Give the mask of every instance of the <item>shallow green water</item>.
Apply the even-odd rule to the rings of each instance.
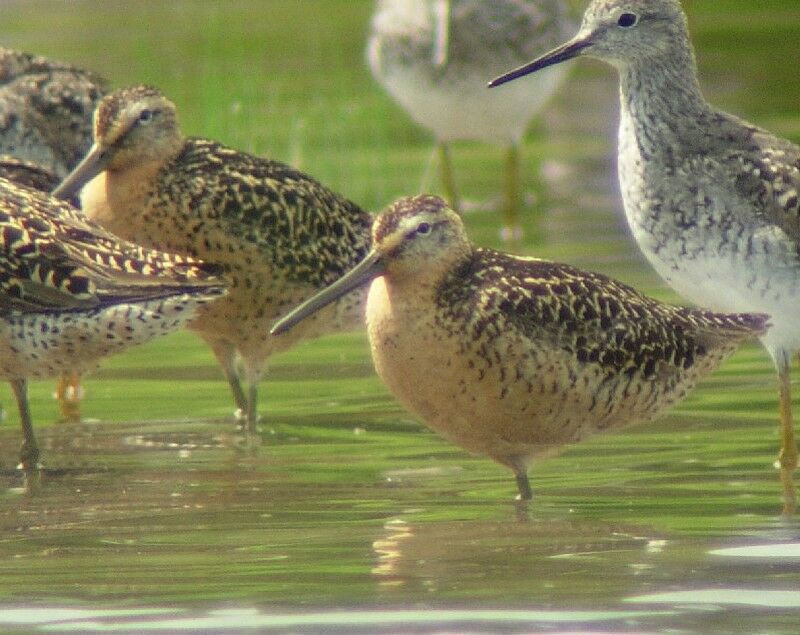
[[[780,493],[772,463],[777,449],[776,404],[771,366],[758,346],[746,347],[672,413],[656,423],[596,438],[537,463],[530,472],[536,497],[525,514],[513,504],[514,484],[507,470],[454,448],[412,421],[373,376],[363,333],[352,333],[307,343],[276,358],[262,388],[265,421],[261,448],[245,449],[231,428],[228,392],[208,352],[194,336],[183,333],[110,360],[86,383],[85,424],[56,426],[51,381],[33,385],[32,404],[47,467],[39,483],[26,484],[14,469],[19,439],[17,418],[7,389],[0,396],[9,416],[0,430],[0,630],[273,630],[283,632],[699,632],[795,633],[800,615],[800,525],[780,517]],[[402,194],[417,192],[430,143],[374,86],[361,60],[370,3],[339,0],[237,2],[105,2],[10,2],[0,5],[5,44],[78,62],[107,75],[115,87],[142,80],[159,85],[177,102],[187,131],[295,163],[374,210]],[[629,241],[619,212],[612,168],[615,84],[609,71],[583,62],[526,144],[529,184],[539,203],[530,213],[524,250],[612,274],[663,299],[677,300],[646,267]],[[800,30],[800,9],[793,1],[721,2],[695,0],[690,7],[704,86],[719,104],[789,137],[800,139],[800,75],[791,63]],[[484,201],[498,191],[500,152],[465,144],[456,157],[466,197]],[[475,241],[497,246],[495,216],[478,210],[466,218]]]

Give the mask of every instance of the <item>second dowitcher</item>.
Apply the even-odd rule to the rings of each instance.
[[[533,258],[524,258],[474,246],[467,238],[461,218],[437,197],[423,196],[398,201],[374,221],[372,251],[355,269],[274,325],[274,332],[284,332],[344,294],[369,283],[367,326],[373,358],[378,373],[397,398],[414,414],[446,438],[472,452],[488,456],[514,471],[521,499],[532,497],[527,475],[528,464],[536,456],[598,432],[648,420],[684,397],[697,381],[715,368],[745,340],[765,334],[768,317],[761,314],[724,314],[671,306],[649,299],[618,281],[569,266]]]
[[[203,308],[191,327],[210,345],[229,381],[237,408],[245,416],[248,430],[255,430],[257,415],[257,386],[270,355],[306,338],[357,326],[363,319],[363,292],[351,294],[296,332],[278,338],[269,334],[271,322],[290,307],[334,281],[361,259],[369,250],[371,217],[358,206],[311,177],[284,164],[233,150],[211,140],[183,137],[174,104],[155,88],[139,86],[118,91],[104,98],[95,115],[93,148],[54,194],[66,198],[81,190],[83,212],[115,233],[140,244],[197,257],[222,266],[230,288],[227,296]],[[236,363],[242,363],[248,394],[244,393]]]

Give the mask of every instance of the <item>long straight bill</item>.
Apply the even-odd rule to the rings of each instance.
[[[493,88],[521,77],[542,69],[573,58],[581,54],[582,51],[591,45],[591,41],[590,37],[576,37],[562,45],[555,48],[529,63],[515,69],[490,81],[488,87]]]
[[[272,335],[284,333],[307,317],[343,296],[361,286],[370,282],[377,277],[383,274],[386,269],[380,254],[373,250],[360,263],[334,283],[308,299],[275,323],[270,331]]]
[[[64,200],[69,200],[82,189],[83,186],[105,169],[106,161],[106,156],[103,150],[95,143],[84,158],[64,180],[55,188],[51,194],[53,197]]]

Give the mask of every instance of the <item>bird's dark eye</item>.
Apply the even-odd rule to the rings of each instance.
[[[147,123],[151,121],[154,115],[154,111],[149,109],[143,109],[140,113],[137,120],[141,123]]]
[[[425,235],[430,233],[431,229],[430,223],[425,222],[421,222],[417,227],[415,232],[419,235]]]
[[[620,27],[627,28],[634,26],[638,21],[638,16],[633,13],[622,13],[619,17],[617,22]]]

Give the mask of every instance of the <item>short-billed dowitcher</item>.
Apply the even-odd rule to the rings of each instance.
[[[445,437],[472,452],[483,454],[514,470],[521,499],[531,498],[526,468],[534,456],[593,433],[647,420],[684,397],[696,382],[719,365],[743,340],[764,334],[769,316],[761,314],[724,314],[670,306],[651,299],[608,277],[536,258],[524,258],[474,246],[467,238],[461,218],[438,197],[422,196],[398,201],[374,221],[372,251],[356,268],[276,324],[272,330],[281,333],[343,294],[371,281],[367,304],[368,333],[376,370],[397,398],[413,413]]]
[[[0,48],[0,154],[7,154],[34,162],[52,171],[62,178],[76,165],[90,147],[92,138],[92,115],[105,89],[105,81],[93,73],[58,61],[5,48]]]
[[[10,158],[3,161],[2,175],[16,183],[29,184],[40,190],[52,173],[59,179],[65,176],[85,154],[92,142],[92,115],[105,90],[106,82],[95,73],[49,58],[0,47],[0,154],[7,154],[23,161],[15,165]],[[67,373],[60,378],[56,393],[64,420],[80,420],[80,377],[73,373]]]
[[[60,178],[51,170],[35,162],[8,155],[0,155],[0,176],[18,185],[22,185],[44,193],[48,193],[59,184]],[[80,375],[73,370],[61,374],[55,392],[55,397],[58,401],[61,414],[61,420],[75,422],[80,421],[80,403],[84,392],[80,380]],[[73,198],[70,203],[77,206],[79,202]]]
[[[0,262],[0,375],[9,381],[18,403],[24,438],[21,455],[24,468],[35,468],[39,457],[27,397],[27,378],[51,376],[67,370],[85,371],[94,367],[100,358],[169,332],[186,324],[200,306],[224,294],[224,286],[213,275],[221,273],[217,267],[139,247],[118,239],[69,205],[30,189],[0,178],[0,241],[3,247]]]
[[[800,171],[800,147],[711,106],[701,93],[685,15],[678,0],[594,0],[585,12],[581,28],[574,38],[530,63],[491,82],[496,85],[583,54],[614,65],[620,76],[621,118],[619,132],[618,171],[626,216],[635,238],[650,263],[670,286],[690,301],[722,311],[758,311],[770,314],[773,327],[760,338],[778,369],[782,444],[778,462],[783,480],[786,512],[796,508],[792,476],[798,462],[791,409],[790,371],[791,353],[800,350]]]
[[[369,248],[371,215],[311,177],[284,164],[242,153],[205,139],[183,137],[173,103],[153,87],[138,86],[114,92],[102,100],[95,114],[94,144],[88,155],[53,194],[69,198],[82,186],[81,199],[84,212],[121,237],[149,246],[193,256],[222,266],[231,291],[227,296],[203,308],[191,326],[212,348],[232,388],[237,409],[246,416],[247,430],[255,431],[257,385],[270,354],[287,348],[302,339],[357,326],[363,319],[363,292],[352,293],[300,330],[278,338],[269,334],[270,324],[289,307],[331,283],[363,258]],[[245,397],[236,364],[242,362],[248,393]]]
[[[530,93],[513,86],[498,94],[487,94],[484,87],[487,79],[509,67],[527,60],[537,51],[562,41],[575,27],[562,0],[378,0],[373,18],[367,51],[369,65],[376,79],[416,122],[429,130],[436,139],[445,195],[456,210],[461,206],[451,165],[449,145],[456,140],[474,140],[507,146],[502,237],[516,241],[521,235],[519,213],[522,203],[522,183],[519,146],[532,118],[539,112],[564,79],[563,70],[556,69],[541,78],[532,100]]]

